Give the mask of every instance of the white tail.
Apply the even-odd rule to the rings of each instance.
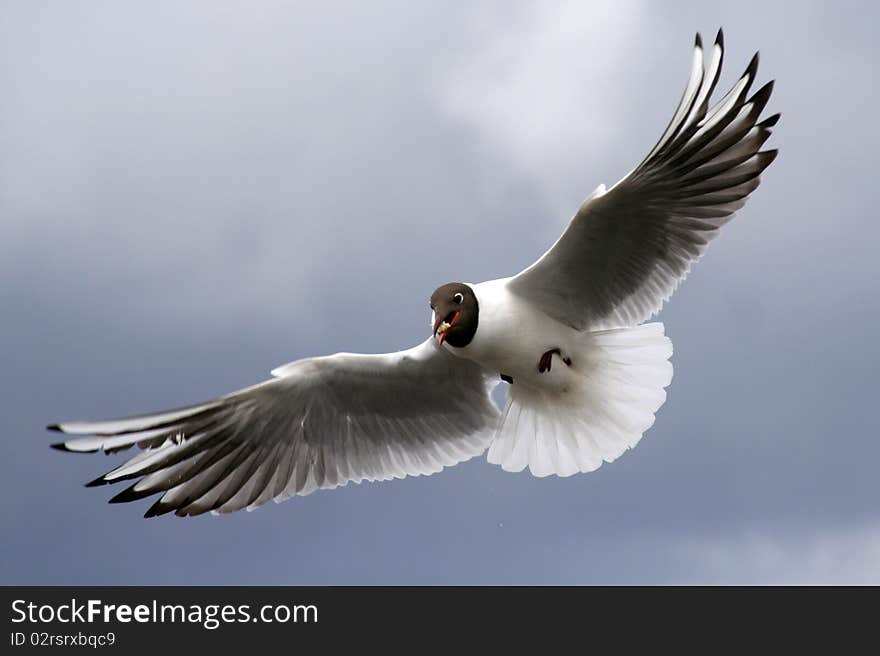
[[[637,444],[643,433],[654,423],[654,414],[666,400],[665,388],[672,380],[672,343],[665,335],[662,323],[650,323],[631,328],[584,333],[580,352],[571,353],[575,383],[564,391],[539,389],[515,382],[511,385],[502,420],[488,454],[488,462],[501,465],[506,471],[521,471],[527,466],[537,477],[552,474],[563,476],[596,470],[604,461],[610,462]]]

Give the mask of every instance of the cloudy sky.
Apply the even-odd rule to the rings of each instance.
[[[0,584],[715,583],[805,582],[880,583],[880,423],[876,409],[880,307],[875,247],[880,239],[874,195],[880,139],[876,125],[876,10],[862,3],[804,3],[795,13],[783,3],[526,2],[205,2],[6,2],[0,29],[0,416],[3,440]],[[727,228],[660,316],[675,345],[675,379],[656,423],[636,449],[594,473],[562,479],[507,473],[479,458],[432,477],[350,486],[227,517],[141,519],[148,503],[107,506],[110,490],[81,487],[119,459],[52,452],[44,425],[57,420],[121,416],[199,401],[264,379],[271,368],[295,358],[341,351],[382,352],[415,344],[426,338],[427,297],[438,284],[454,279],[477,281],[516,273],[553,242],[580,201],[601,182],[611,184],[638,162],[662,132],[686,81],[694,31],[710,39],[722,24],[728,45],[723,87],[734,81],[755,49],[761,51],[760,81],[778,79],[770,109],[784,114],[771,142],[782,151],[745,210]],[[365,302],[383,307],[382,325],[363,322]]]

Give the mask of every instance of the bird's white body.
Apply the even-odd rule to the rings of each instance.
[[[579,364],[573,359],[572,368],[564,364],[562,357],[570,357],[582,341],[582,333],[553,319],[511,292],[507,286],[510,277],[472,285],[480,306],[479,328],[470,344],[461,348],[443,345],[449,352],[474,361],[490,371],[502,373],[511,377],[519,384],[537,389],[562,391],[577,381],[575,370]],[[557,347],[562,355],[552,355],[552,365],[549,371],[538,373],[538,363],[543,353]]]
[[[655,413],[666,399],[665,388],[672,380],[672,346],[659,323],[597,331],[578,331],[552,318],[511,291],[506,278],[472,285],[480,306],[479,327],[472,341],[465,347],[443,346],[448,352],[512,379],[508,399],[488,453],[488,460],[512,472],[528,467],[534,475],[568,475],[595,470],[604,462],[610,462],[635,445],[654,420]],[[543,353],[556,349],[549,370],[539,370],[539,361]]]

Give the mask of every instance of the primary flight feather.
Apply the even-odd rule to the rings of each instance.
[[[637,167],[607,191],[602,185],[585,200],[560,238],[539,260],[516,276],[476,284],[448,283],[431,294],[432,335],[417,347],[391,354],[339,354],[296,361],[273,370],[273,379],[205,403],[126,419],[55,424],[48,428],[80,436],[52,446],[72,452],[115,452],[137,446],[141,452],[88,485],[130,482],[111,502],[125,502],[160,494],[145,516],[174,512],[179,516],[230,512],[354,482],[433,473],[488,450],[488,460],[508,470],[565,476],[593,470],[635,445],[653,422],[672,377],[672,347],[660,323],[642,324],[658,311],[721,228],[745,202],[778,151],[761,150],[780,114],[760,119],[772,91],[772,81],[750,95],[757,70],[757,54],[728,94],[711,102],[723,61],[723,36],[720,30],[706,64],[701,39],[697,34],[689,80],[673,117],[657,144]],[[500,413],[489,393],[501,379],[510,385],[505,407]]]

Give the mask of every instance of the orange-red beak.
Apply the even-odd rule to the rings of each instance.
[[[437,319],[434,326],[434,334],[439,336],[439,344],[441,347],[444,342],[449,329],[454,325],[461,315],[461,311],[456,311],[452,317],[451,321],[447,322],[441,318]]]

